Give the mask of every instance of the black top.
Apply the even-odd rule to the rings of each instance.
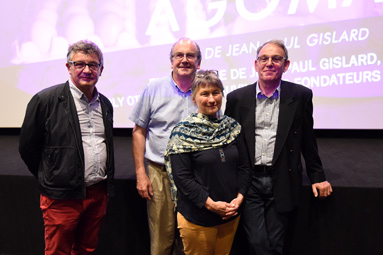
[[[175,154],[170,155],[174,180],[178,190],[178,200],[177,209],[188,221],[201,226],[212,226],[221,224],[230,221],[236,217],[233,217],[227,220],[222,220],[220,216],[208,210],[204,206],[208,197],[215,201],[221,201],[230,202],[237,197],[238,192],[244,195],[248,188],[250,179],[249,172],[249,167],[246,158],[245,153],[240,153],[238,142],[236,141],[222,148],[222,152],[217,148],[201,151],[189,153]]]

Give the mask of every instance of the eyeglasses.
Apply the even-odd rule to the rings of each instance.
[[[184,58],[186,55],[186,59],[191,60],[197,59],[196,58],[196,54],[192,53],[187,53],[177,52],[173,54],[172,57],[173,57],[177,60],[181,60],[184,59]]]
[[[102,64],[94,63],[96,62],[87,63],[79,61],[73,62],[75,61],[69,61],[69,63],[74,65],[74,67],[78,70],[82,70],[87,66],[88,66],[90,70],[94,71],[98,71],[98,70],[101,65]]]
[[[219,72],[216,70],[199,70],[198,72],[197,70],[196,77],[198,78],[202,78],[208,75],[212,74],[218,77],[219,76]]]
[[[286,58],[278,55],[273,56],[269,56],[263,55],[258,57],[258,62],[262,64],[264,64],[268,62],[271,57],[271,59],[272,63],[276,64],[280,64],[281,63],[285,60],[286,60]]]

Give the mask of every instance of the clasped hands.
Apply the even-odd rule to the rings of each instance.
[[[214,201],[209,197],[205,203],[205,207],[209,210],[219,215],[224,220],[228,219],[238,214],[238,210],[244,198],[242,194],[238,193],[237,197],[234,199],[229,203],[222,201]]]

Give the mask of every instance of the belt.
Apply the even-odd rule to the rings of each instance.
[[[161,164],[148,160],[149,164],[157,168],[159,168],[164,171],[165,171],[165,165],[163,164]]]
[[[271,171],[272,170],[272,166],[262,165],[254,165],[254,168],[255,172],[260,173],[267,173]]]
[[[107,186],[107,182],[108,181],[104,180],[99,182],[86,187],[86,189],[93,189],[102,188],[106,188]]]

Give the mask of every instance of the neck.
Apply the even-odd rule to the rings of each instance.
[[[274,92],[276,90],[280,83],[280,79],[278,82],[272,81],[274,82],[266,82],[258,81],[260,89],[265,96],[270,97]]]
[[[173,78],[175,82],[178,86],[183,92],[187,92],[191,87],[191,84],[193,80],[193,78],[188,76],[174,76],[173,74]]]
[[[77,87],[79,88],[81,92],[83,92],[86,97],[87,97],[89,103],[93,98],[94,94],[94,90],[95,92],[94,87],[91,87],[87,88],[89,87],[83,88],[85,87],[79,87],[81,88]]]

